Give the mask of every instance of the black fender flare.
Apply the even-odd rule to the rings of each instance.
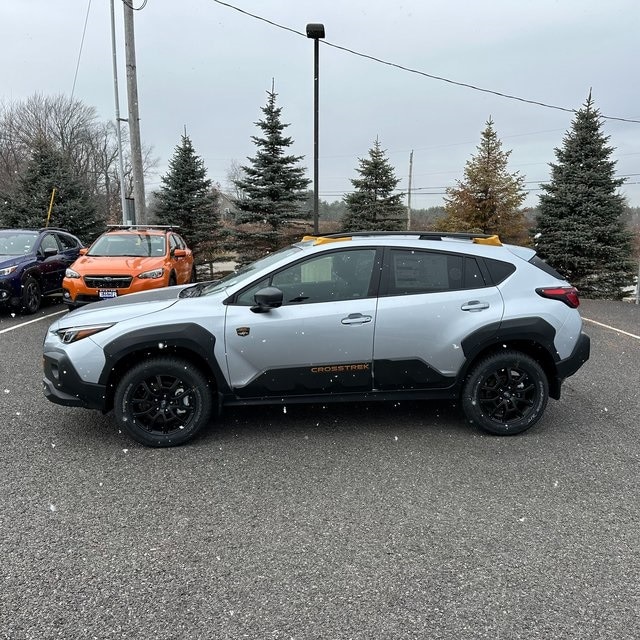
[[[561,360],[555,346],[556,329],[541,317],[524,317],[493,323],[474,332],[462,340],[461,346],[465,355],[465,369],[461,378],[464,379],[468,370],[479,354],[489,348],[505,342],[522,341],[543,350],[556,366]]]
[[[200,361],[205,363],[216,382],[219,391],[227,390],[228,386],[219,363],[215,359],[214,349],[216,342],[216,337],[200,325],[186,322],[177,324],[155,326],[135,330],[118,337],[104,347],[105,364],[99,380],[100,384],[106,385],[112,372],[123,359],[133,354],[148,352],[158,353],[160,349],[167,349],[168,354],[173,349],[191,352]]]

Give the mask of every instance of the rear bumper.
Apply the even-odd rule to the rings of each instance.
[[[558,377],[562,380],[576,373],[581,366],[590,358],[590,337],[584,333],[581,333],[578,340],[575,345],[573,351],[569,357],[557,363],[556,367]]]
[[[578,371],[579,368],[589,359],[590,353],[590,338],[586,334],[581,333],[571,354],[569,357],[556,363],[556,376],[549,379],[549,395],[556,400],[561,398],[561,389],[563,381]]]

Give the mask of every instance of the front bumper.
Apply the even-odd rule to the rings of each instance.
[[[104,385],[84,382],[79,375],[65,354],[58,351],[45,351],[43,358],[44,375],[43,380],[43,389],[45,397],[53,403],[65,406],[86,408],[105,411],[107,406],[106,399],[107,394]]]
[[[0,304],[5,305],[11,304],[15,305],[19,304],[21,292],[21,286],[19,280],[16,287],[15,282],[5,279],[0,281]]]

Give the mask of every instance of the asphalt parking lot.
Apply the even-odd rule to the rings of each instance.
[[[561,401],[551,401],[543,422],[519,437],[499,438],[485,435],[464,423],[461,412],[452,404],[393,403],[234,409],[189,446],[165,450],[144,449],[118,432],[109,416],[49,404],[41,392],[41,343],[52,315],[63,311],[59,305],[46,306],[37,316],[19,316],[0,310],[2,433],[0,519],[0,639],[77,639],[437,639],[632,639],[640,635],[640,307],[629,303],[585,300],[580,308],[593,343],[591,359],[564,387]]]

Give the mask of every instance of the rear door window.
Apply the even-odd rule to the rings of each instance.
[[[409,249],[391,249],[388,254],[389,258],[386,265],[386,281],[385,294],[394,296],[480,288],[487,285],[474,257],[442,252],[413,250]]]

